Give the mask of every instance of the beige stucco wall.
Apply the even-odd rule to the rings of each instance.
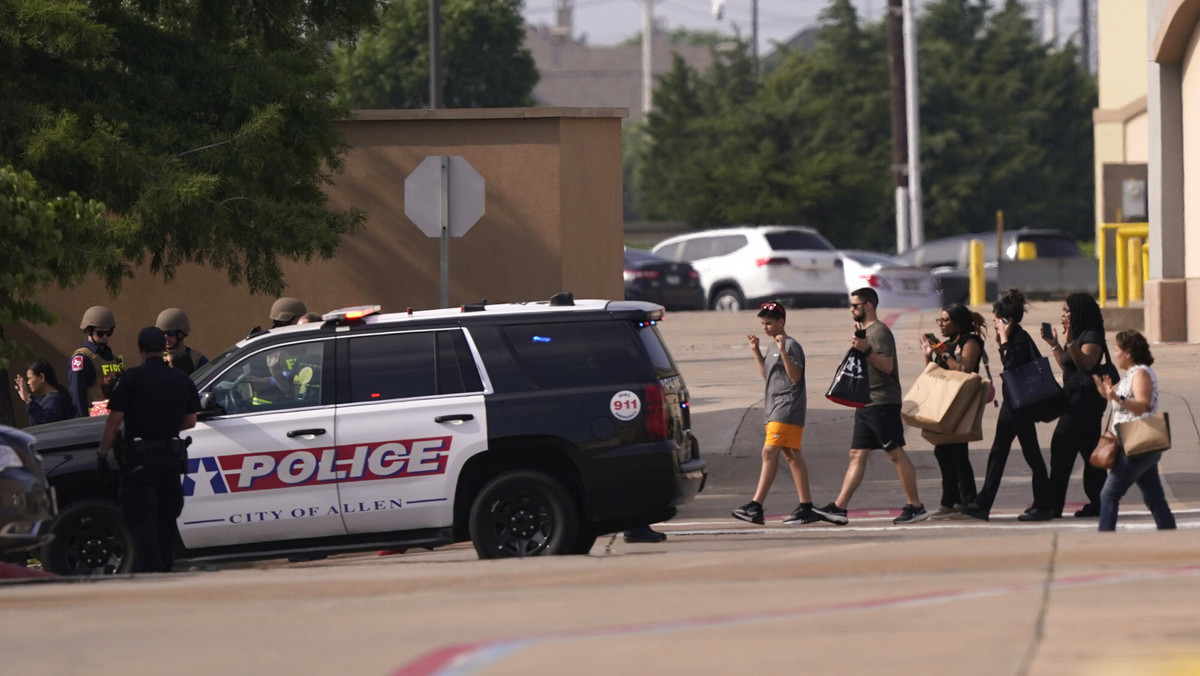
[[[1127,123],[1138,114],[1136,102],[1147,94],[1146,72],[1147,37],[1144,28],[1146,21],[1146,0],[1120,0],[1102,4],[1097,13],[1098,91],[1098,106],[1094,115],[1094,139],[1095,185],[1094,218],[1097,225],[1103,221],[1103,193],[1102,166],[1108,163],[1145,162],[1147,140],[1136,136],[1145,133],[1145,126],[1130,128]]]
[[[1184,217],[1185,247],[1185,274],[1188,279],[1200,278],[1200,121],[1197,117],[1200,113],[1200,53],[1197,49],[1200,33],[1193,31],[1182,59],[1182,82],[1183,160],[1184,165],[1183,178],[1185,201]],[[1189,340],[1200,340],[1200,312],[1195,312],[1195,325],[1189,327]],[[1200,296],[1191,295],[1193,285],[1189,284],[1189,298],[1200,300]]]
[[[626,109],[531,108],[494,110],[364,111],[341,127],[350,149],[344,171],[327,190],[332,209],[358,207],[369,213],[365,228],[344,238],[333,260],[308,263],[282,262],[287,285],[284,295],[300,297],[313,312],[376,302],[386,311],[432,308],[440,304],[440,239],[426,237],[404,214],[404,179],[428,155],[462,155],[485,178],[485,215],[463,238],[450,240],[450,306],[486,299],[490,302],[541,300],[566,289],[579,298],[622,298],[623,219],[620,126]],[[160,310],[177,305],[189,314],[193,331],[187,342],[212,357],[246,335],[250,327],[265,323],[273,297],[256,296],[229,284],[223,273],[188,264],[170,284],[140,268],[115,299],[95,280],[75,290],[48,290],[40,299],[63,318],[54,326],[6,326],[6,338],[33,343],[35,353],[66,369],[67,357],[80,343],[79,318],[87,307],[100,303],[114,309],[118,325],[113,348],[136,364],[135,338],[138,328],[152,324]]]
[[[1149,142],[1148,115],[1144,111],[1129,119],[1124,128],[1124,155],[1126,163],[1144,163],[1148,162],[1149,152],[1148,144]]]

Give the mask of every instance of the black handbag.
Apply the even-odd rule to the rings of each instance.
[[[1120,380],[1120,375],[1118,369],[1112,362],[1106,343],[1103,346],[1103,354],[1104,360],[1096,365],[1096,367],[1091,371],[1091,375],[1099,376],[1103,381],[1105,377],[1109,378],[1114,387]]]
[[[1003,371],[1001,377],[1005,387],[1005,395],[1014,411],[1023,411],[1034,415],[1034,419],[1043,422],[1047,422],[1060,416],[1065,406],[1062,388],[1054,376],[1049,360],[1038,352],[1036,347],[1030,340],[1030,346],[1038,356],[1029,362],[1016,368]],[[1042,407],[1046,410],[1036,410],[1032,407]]]

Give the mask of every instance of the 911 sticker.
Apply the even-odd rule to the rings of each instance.
[[[637,417],[641,409],[641,404],[639,396],[630,390],[624,390],[615,394],[610,401],[610,411],[614,417],[622,421],[630,421]]]
[[[208,495],[277,489],[335,482],[364,481],[444,474],[452,437],[447,436],[339,446],[322,449],[284,450],[212,457],[193,457],[189,459],[188,473],[183,480],[184,496]]]

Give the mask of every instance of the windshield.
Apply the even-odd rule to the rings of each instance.
[[[204,364],[204,365],[196,369],[190,376],[198,386],[205,376],[219,367],[223,368],[225,363],[229,360],[232,354],[238,351],[238,346],[235,344],[229,348],[220,355]]]
[[[834,250],[833,245],[820,235],[815,233],[804,231],[777,231],[765,233],[765,238],[773,250]]]

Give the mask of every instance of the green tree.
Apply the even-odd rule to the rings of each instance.
[[[885,23],[862,23],[849,0],[832,0],[823,12],[814,48],[783,52],[757,85],[752,79],[731,83],[729,56],[722,55],[709,73],[695,73],[679,64],[661,79],[655,95],[657,109],[648,116],[644,159],[638,169],[641,210],[647,217],[688,221],[694,228],[743,223],[802,223],[820,227],[836,244],[886,250],[894,247],[894,207],[891,170],[890,100]],[[1058,50],[1039,43],[1019,1],[1009,0],[996,10],[988,0],[940,0],[927,5],[919,20],[922,178],[927,238],[991,228],[996,209],[1003,209],[1011,226],[1059,227],[1086,239],[1091,233],[1093,183],[1090,116],[1095,100],[1095,82],[1080,66],[1073,46]]]
[[[441,0],[441,37],[444,79],[444,106],[454,108],[483,107],[515,107],[533,105],[532,91],[539,77],[530,52],[524,48],[523,0]],[[335,57],[340,83],[338,100],[351,108],[425,108],[429,106],[429,73],[428,0],[393,0],[383,13],[378,28],[363,35],[357,44],[340,49]]]

